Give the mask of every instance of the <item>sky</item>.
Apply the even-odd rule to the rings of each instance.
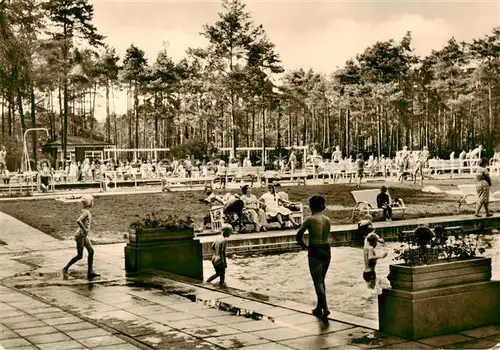
[[[262,24],[270,40],[275,44],[285,69],[310,68],[323,73],[330,73],[377,41],[393,39],[399,41],[407,31],[412,31],[414,53],[424,56],[435,50],[441,49],[451,37],[466,41],[488,34],[493,28],[500,25],[500,0],[480,1],[470,1],[450,0],[446,1],[426,0],[414,1],[410,0],[390,1],[371,0],[315,1],[267,1],[243,0],[255,24]],[[88,0],[94,7],[94,24],[106,38],[106,43],[115,48],[118,55],[122,58],[126,49],[133,43],[145,52],[151,64],[164,46],[175,61],[182,59],[188,47],[206,47],[207,41],[201,34],[204,24],[214,24],[222,7],[219,1],[117,0]],[[123,94],[116,93],[115,112],[122,113],[126,112],[127,104]],[[99,107],[95,113],[100,121],[104,115],[104,101],[98,101]]]

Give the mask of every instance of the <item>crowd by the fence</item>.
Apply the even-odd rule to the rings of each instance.
[[[468,152],[462,151],[456,159],[455,152],[451,153],[449,159],[430,158],[429,151],[425,146],[422,150],[411,151],[406,147],[396,153],[394,159],[383,155],[379,158],[371,155],[366,160],[361,157],[344,157],[338,146],[328,159],[320,155],[315,151],[299,162],[293,149],[286,157],[278,157],[264,167],[252,163],[248,156],[241,160],[230,157],[228,163],[219,158],[209,161],[201,161],[188,156],[184,159],[173,159],[169,161],[145,160],[120,161],[112,159],[104,160],[96,160],[86,159],[82,162],[71,161],[66,163],[63,169],[54,170],[47,159],[40,161],[35,172],[8,172],[5,161],[5,147],[0,150],[0,176],[5,186],[13,182],[22,183],[36,182],[41,190],[45,190],[56,184],[72,184],[90,182],[111,182],[176,179],[191,179],[213,177],[225,180],[252,175],[259,177],[301,176],[317,178],[328,177],[335,182],[342,178],[352,179],[357,177],[361,168],[365,177],[379,176],[401,178],[402,173],[415,174],[419,172],[422,177],[448,173],[473,173],[484,151],[481,146]],[[500,152],[496,152],[490,160],[490,173],[500,175]]]

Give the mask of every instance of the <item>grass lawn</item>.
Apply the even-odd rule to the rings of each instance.
[[[97,237],[109,237],[123,238],[123,234],[127,232],[129,225],[139,217],[161,210],[168,214],[174,214],[180,216],[190,215],[201,226],[204,218],[209,212],[209,206],[198,201],[205,196],[203,191],[184,191],[171,193],[151,194],[121,195],[97,197],[93,211],[93,234]],[[73,236],[77,226],[75,221],[79,214],[82,204],[76,203],[66,204],[55,200],[41,199],[40,200],[0,202],[0,210],[56,238],[65,239]],[[333,224],[345,224],[350,223],[351,211],[355,204],[350,191],[355,190],[355,185],[338,184],[328,185],[283,187],[292,201],[300,201],[307,207],[308,200],[313,194],[320,194],[325,197],[327,205],[326,215],[330,217]],[[407,183],[406,185],[391,184],[391,196],[401,197],[408,208],[406,218],[412,218],[436,216],[453,215],[457,213],[457,203],[458,197],[442,193],[426,193],[421,191],[421,187]],[[472,183],[474,180],[436,180],[425,184],[432,185],[444,190],[454,190],[459,183]],[[365,184],[362,188],[378,188],[383,182]],[[465,206],[461,213],[473,213],[473,206]],[[258,188],[252,191],[259,197],[263,192],[264,188]],[[500,189],[497,184],[491,189],[494,191]],[[309,209],[306,207],[305,214],[309,215]],[[398,220],[398,213],[394,216]],[[493,209],[498,208],[493,205]]]

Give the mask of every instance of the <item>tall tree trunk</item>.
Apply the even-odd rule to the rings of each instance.
[[[145,148],[149,148],[151,146],[147,144],[146,134],[146,116],[144,113],[143,120],[143,144]]]
[[[131,83],[128,88],[127,95],[127,110],[128,130],[128,134],[129,148],[133,148],[132,135],[132,133],[133,111],[130,111],[130,109],[128,103],[132,87]]]
[[[60,84],[58,84],[58,95],[59,113],[60,129],[59,129],[61,136],[61,146],[63,142],[63,135],[62,135],[64,131],[64,116],[63,105],[62,92],[62,88]]]
[[[115,109],[113,112],[114,130],[114,143],[117,147],[118,145],[118,140],[117,123],[117,115]],[[110,87],[113,99],[114,102],[114,94],[113,85],[110,86]]]
[[[63,62],[64,66],[63,85],[63,102],[64,106],[63,119],[62,141],[63,153],[63,158],[65,162],[67,155],[67,149],[68,127],[68,113],[69,107],[68,100],[69,96],[68,91],[68,57],[69,49],[67,41],[68,37],[67,24],[66,26],[66,22],[63,27]]]
[[[277,125],[277,144],[278,148],[281,148],[282,144],[281,146],[281,122],[282,114],[281,109],[278,114]]]
[[[19,88],[17,88],[17,100],[20,118],[21,128],[21,134],[23,134],[26,129],[25,118],[23,104],[22,94]]]
[[[81,115],[82,121],[82,129],[86,131],[88,127],[89,124],[86,122],[88,122],[86,112],[86,89],[82,90],[82,95],[80,101],[80,109],[79,114]],[[73,117],[75,126],[76,126],[76,122],[75,117],[77,116],[75,107],[73,109],[73,112],[74,110]],[[75,94],[75,99],[74,106],[75,106],[76,102],[76,96]],[[93,128],[92,127],[91,125],[89,129]],[[89,99],[90,103],[92,102]]]
[[[36,108],[35,91],[34,84],[32,84],[30,90],[31,113],[31,126],[32,128],[36,128]],[[32,131],[32,156],[34,161],[35,167],[37,163],[37,136],[36,131]]]
[[[350,105],[348,105],[346,113],[345,126],[345,151],[347,158],[349,155],[350,149],[349,145],[350,141],[349,136],[349,128],[350,110]]]
[[[376,108],[377,128],[377,157],[380,158],[381,154],[381,137],[382,139],[381,130],[381,115],[380,117],[382,107],[377,103]]]
[[[488,84],[488,133],[486,151],[486,155],[491,155],[493,150],[493,142],[494,134],[493,136],[494,122],[494,117],[492,107],[492,90],[491,81],[489,81]]]
[[[2,124],[1,129],[1,139],[2,143],[4,142],[5,134],[5,103],[6,103],[5,99],[5,95],[2,91],[2,101],[1,116],[1,120]]]
[[[288,118],[288,147],[291,147],[292,145],[292,114],[290,110]]]
[[[234,94],[231,88],[231,120],[232,138],[232,142],[233,156],[236,157],[237,141],[237,132],[236,128],[235,111],[235,106],[234,108],[235,101]]]
[[[94,84],[93,87],[93,94],[91,110],[91,135],[93,135],[95,126],[94,122],[95,120],[95,110],[96,102],[97,88],[97,84]]]
[[[56,138],[56,114],[54,110],[54,97],[52,91],[50,91],[49,94],[50,111],[51,121],[51,130],[50,139],[53,140]]]
[[[255,147],[255,129],[256,125],[255,124],[256,120],[255,115],[255,105],[252,105],[252,147]]]
[[[14,114],[15,113],[13,100],[12,91],[9,91],[9,95],[8,100],[9,98],[8,119],[8,135],[10,138],[13,134]]]
[[[429,119],[429,103],[428,92],[426,92],[425,111],[425,144],[428,148],[429,146]]]
[[[327,144],[330,149],[332,148],[331,126],[331,120],[330,111],[330,107],[327,99],[325,99],[326,111],[326,115],[325,122],[327,125],[326,134],[327,132]]]
[[[135,82],[134,87],[134,102],[135,122],[135,148],[139,148],[139,102],[138,89],[137,82]]]
[[[338,133],[337,134],[337,139],[338,137],[337,143],[339,146],[343,145],[342,138],[343,140],[342,125],[342,109],[340,103],[341,102],[339,98],[338,104],[339,102],[338,111],[338,122],[337,129]]]
[[[265,107],[262,107],[262,132],[263,138],[262,142],[263,152],[262,156],[263,156],[262,162],[262,166],[265,166],[266,164],[266,126],[265,128],[266,122],[266,111]]]
[[[111,139],[111,129],[110,110],[109,99],[110,87],[109,78],[106,82],[105,91],[106,89],[105,95],[106,93],[106,141],[109,143]]]
[[[304,120],[303,127],[303,144],[304,146],[307,145],[307,113],[304,113],[303,116]],[[304,161],[305,163],[305,160]]]
[[[154,115],[154,133],[155,147],[158,147],[159,143],[160,145],[159,138],[159,126],[158,113],[159,105],[158,96],[156,92],[154,97],[155,101],[155,106],[158,108],[155,108]]]

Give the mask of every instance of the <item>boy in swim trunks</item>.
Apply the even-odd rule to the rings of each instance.
[[[210,282],[220,276],[220,285],[225,285],[225,271],[227,267],[226,250],[227,242],[227,238],[229,237],[233,230],[232,226],[228,224],[223,224],[221,230],[221,235],[213,242],[211,247],[213,251],[212,259],[212,263],[215,270],[215,274],[208,278],[206,282]]]
[[[369,289],[374,289],[376,285],[376,276],[375,267],[378,259],[386,258],[388,252],[385,252],[381,255],[376,255],[375,248],[379,242],[383,244],[384,240],[378,236],[375,232],[370,232],[366,237],[364,243],[364,253],[365,269],[363,273],[363,279],[367,282]]]
[[[317,296],[317,305],[311,312],[316,316],[326,319],[330,312],[327,305],[325,286],[325,277],[330,263],[331,257],[330,246],[328,242],[331,226],[330,219],[322,213],[325,208],[325,199],[321,196],[313,196],[309,201],[309,205],[312,215],[306,219],[297,233],[296,240],[301,247],[308,250],[308,260],[310,273],[312,278]],[[303,236],[307,230],[309,233],[309,245],[304,244]]]
[[[80,215],[77,220],[77,223],[79,227],[75,235],[75,237],[77,248],[77,255],[69,261],[62,271],[64,280],[68,278],[68,269],[75,263],[83,258],[83,249],[86,248],[88,253],[88,271],[87,278],[90,280],[101,275],[94,272],[93,267],[93,263],[94,251],[88,236],[91,226],[92,219],[90,210],[94,204],[94,198],[90,195],[85,195],[80,198],[83,204],[83,208]]]

